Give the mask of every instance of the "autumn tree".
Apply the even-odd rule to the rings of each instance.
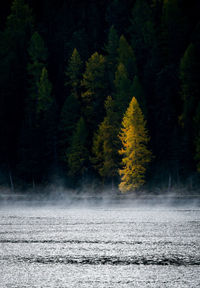
[[[122,167],[119,171],[121,178],[121,182],[118,188],[123,192],[135,190],[141,187],[145,182],[145,176],[146,168],[147,164],[151,161],[151,152],[148,150],[147,145],[149,141],[149,138],[146,126],[146,122],[143,115],[141,110],[135,97],[133,97],[127,110],[123,118],[121,131],[119,137],[122,143],[122,149],[118,151],[122,157]]]

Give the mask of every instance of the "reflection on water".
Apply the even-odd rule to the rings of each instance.
[[[196,209],[179,210],[173,209],[165,209],[159,210],[143,209],[139,210],[122,208],[100,208],[76,209],[48,207],[42,208],[0,208],[0,287],[36,287],[88,287],[98,288],[103,287],[181,287],[200,287],[200,210]]]

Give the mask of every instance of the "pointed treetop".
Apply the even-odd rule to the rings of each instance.
[[[134,52],[132,48],[129,44],[124,36],[125,35],[121,35],[119,42],[118,55],[118,61],[119,63],[123,63],[127,70],[131,78],[137,73],[136,60]]]
[[[50,105],[53,103],[53,99],[51,96],[52,89],[52,85],[49,80],[48,77],[48,72],[46,68],[44,67],[41,74],[40,80],[38,84],[38,96],[37,111],[38,113],[47,111],[48,110]]]
[[[11,13],[7,18],[6,26],[11,32],[16,31],[24,31],[25,27],[29,26],[30,29],[34,28],[33,27],[33,20],[32,11],[28,5],[27,4],[26,5],[24,0],[14,0],[11,7]]]
[[[32,61],[32,62],[39,61],[45,62],[47,59],[47,49],[44,43],[44,41],[38,32],[34,32],[34,34],[32,35],[28,49],[28,53]]]

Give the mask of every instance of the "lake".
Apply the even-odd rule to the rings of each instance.
[[[52,205],[41,205],[14,206],[1,206],[0,211],[0,287],[19,288],[29,287],[33,288],[44,287],[94,288],[107,287],[117,288],[140,287],[200,287],[200,209],[196,207],[171,207],[146,206],[122,207],[118,205],[110,206],[69,207]]]

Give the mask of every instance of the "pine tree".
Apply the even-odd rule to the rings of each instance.
[[[108,96],[105,102],[106,115],[103,121],[99,126],[98,130],[94,135],[92,151],[94,156],[92,157],[92,161],[96,170],[98,170],[100,176],[104,179],[113,179],[117,176],[118,172],[118,168],[119,158],[117,153],[119,145],[119,140],[117,137],[119,131],[118,127],[118,123],[116,117],[116,113],[114,110],[114,102],[110,96]]]
[[[124,36],[122,35],[119,40],[118,57],[118,63],[122,63],[125,67],[128,73],[128,77],[132,80],[135,75],[137,72],[136,60],[134,52],[132,48],[129,44]]]
[[[113,83],[115,75],[115,73],[118,63],[118,49],[117,51],[119,44],[119,37],[115,28],[113,27],[115,26],[111,26],[110,30],[109,28],[108,39],[106,46],[105,44],[106,60],[106,66],[108,77],[109,87],[110,91],[108,92],[112,92],[113,90]]]
[[[121,182],[118,188],[123,192],[135,190],[142,186],[145,182],[145,178],[146,166],[151,160],[151,152],[148,150],[147,145],[149,141],[149,138],[144,117],[141,110],[135,97],[133,97],[127,110],[123,118],[121,131],[119,135],[123,147],[119,152],[122,157],[122,168],[119,172],[121,178]]]
[[[39,62],[45,63],[47,59],[47,49],[45,45],[44,41],[38,32],[34,32],[31,38],[30,43],[28,48],[28,52],[31,64],[32,63],[37,62],[41,63]]]
[[[84,104],[84,108],[83,113],[85,116],[86,121],[89,125],[92,130],[96,129],[101,120],[103,115],[104,115],[103,106],[107,89],[105,79],[105,58],[101,55],[95,52],[89,59],[86,63],[86,69],[83,75],[82,85],[85,91],[82,95],[82,97]]]
[[[53,103],[53,99],[51,94],[52,90],[52,85],[49,80],[48,77],[48,73],[46,68],[44,67],[42,70],[40,80],[38,83],[38,96],[36,109],[38,116],[43,116],[44,113],[49,110],[49,109]]]
[[[134,78],[131,90],[133,94],[137,100],[138,104],[139,102],[139,106],[140,106],[145,117],[146,119],[147,115],[147,111],[145,95],[144,90],[142,86],[138,76],[136,75]]]
[[[26,99],[25,100],[25,116],[27,124],[29,124],[29,129],[33,128],[37,124],[35,123],[36,117],[36,105],[38,101],[38,85],[42,73],[42,69],[46,66],[47,56],[48,52],[46,47],[42,38],[38,32],[34,32],[31,38],[28,49],[29,62],[27,66],[27,68],[29,79],[29,83],[28,92],[29,92]]]
[[[42,175],[45,175],[51,167],[51,166],[56,164],[57,160],[57,147],[56,140],[57,136],[56,121],[56,104],[52,94],[52,85],[48,78],[48,72],[45,66],[42,70],[40,80],[38,83],[38,95],[36,109],[36,119],[37,123],[36,130],[37,128],[38,141],[37,152],[39,157],[38,160],[38,164],[40,164],[39,170],[42,169]]]
[[[67,79],[66,84],[69,90],[69,94],[66,98],[63,106],[61,111],[59,127],[59,131],[60,153],[60,158],[61,162],[67,163],[66,155],[70,145],[71,139],[75,129],[76,124],[80,117],[80,102],[81,84],[82,68],[83,64],[79,54],[76,48],[75,48],[70,59],[69,60],[66,72]]]
[[[11,6],[11,14],[7,17],[6,26],[6,32],[8,36],[10,39],[10,43],[12,46],[8,48],[13,49],[20,48],[22,53],[24,50],[22,44],[26,47],[26,43],[27,39],[31,32],[32,32],[34,19],[33,18],[32,11],[28,5],[26,4],[24,0],[14,0]]]
[[[118,114],[119,122],[121,122],[121,119],[126,110],[131,99],[132,90],[131,89],[132,87],[130,79],[129,79],[127,71],[124,64],[123,63],[119,63],[115,75],[114,83],[115,87],[115,92],[113,96],[114,99],[116,104],[116,111],[118,111]]]
[[[73,94],[77,99],[81,98],[79,97],[80,91],[80,85],[82,73],[83,63],[79,54],[76,48],[74,48],[72,55],[69,61],[66,73],[66,75],[69,79],[70,80],[65,83],[71,88],[71,94]]]
[[[68,160],[68,167],[69,175],[76,178],[77,177],[83,177],[87,171],[87,167],[89,155],[87,148],[87,141],[88,133],[84,119],[81,117],[78,122],[72,138],[71,145],[69,149]]]
[[[149,6],[148,1],[144,0],[136,0],[136,1],[133,7],[132,14],[130,29],[131,39],[131,43],[135,53],[137,61],[137,66],[139,70],[140,74],[144,73],[143,72],[144,66],[148,58],[151,57],[156,40],[155,29],[152,14],[152,12]]]
[[[24,122],[22,126],[19,142],[18,165],[18,173],[28,180],[33,180],[37,174],[40,160],[39,151],[37,151],[41,148],[37,146],[37,141],[31,139],[38,139],[38,125],[39,127],[37,116],[38,91],[38,85],[42,72],[43,67],[46,65],[47,57],[47,49],[42,38],[38,32],[34,32],[31,38],[29,43],[28,50],[29,62],[27,66],[27,70],[29,78],[29,86],[27,90],[27,95],[25,99],[24,118]]]

